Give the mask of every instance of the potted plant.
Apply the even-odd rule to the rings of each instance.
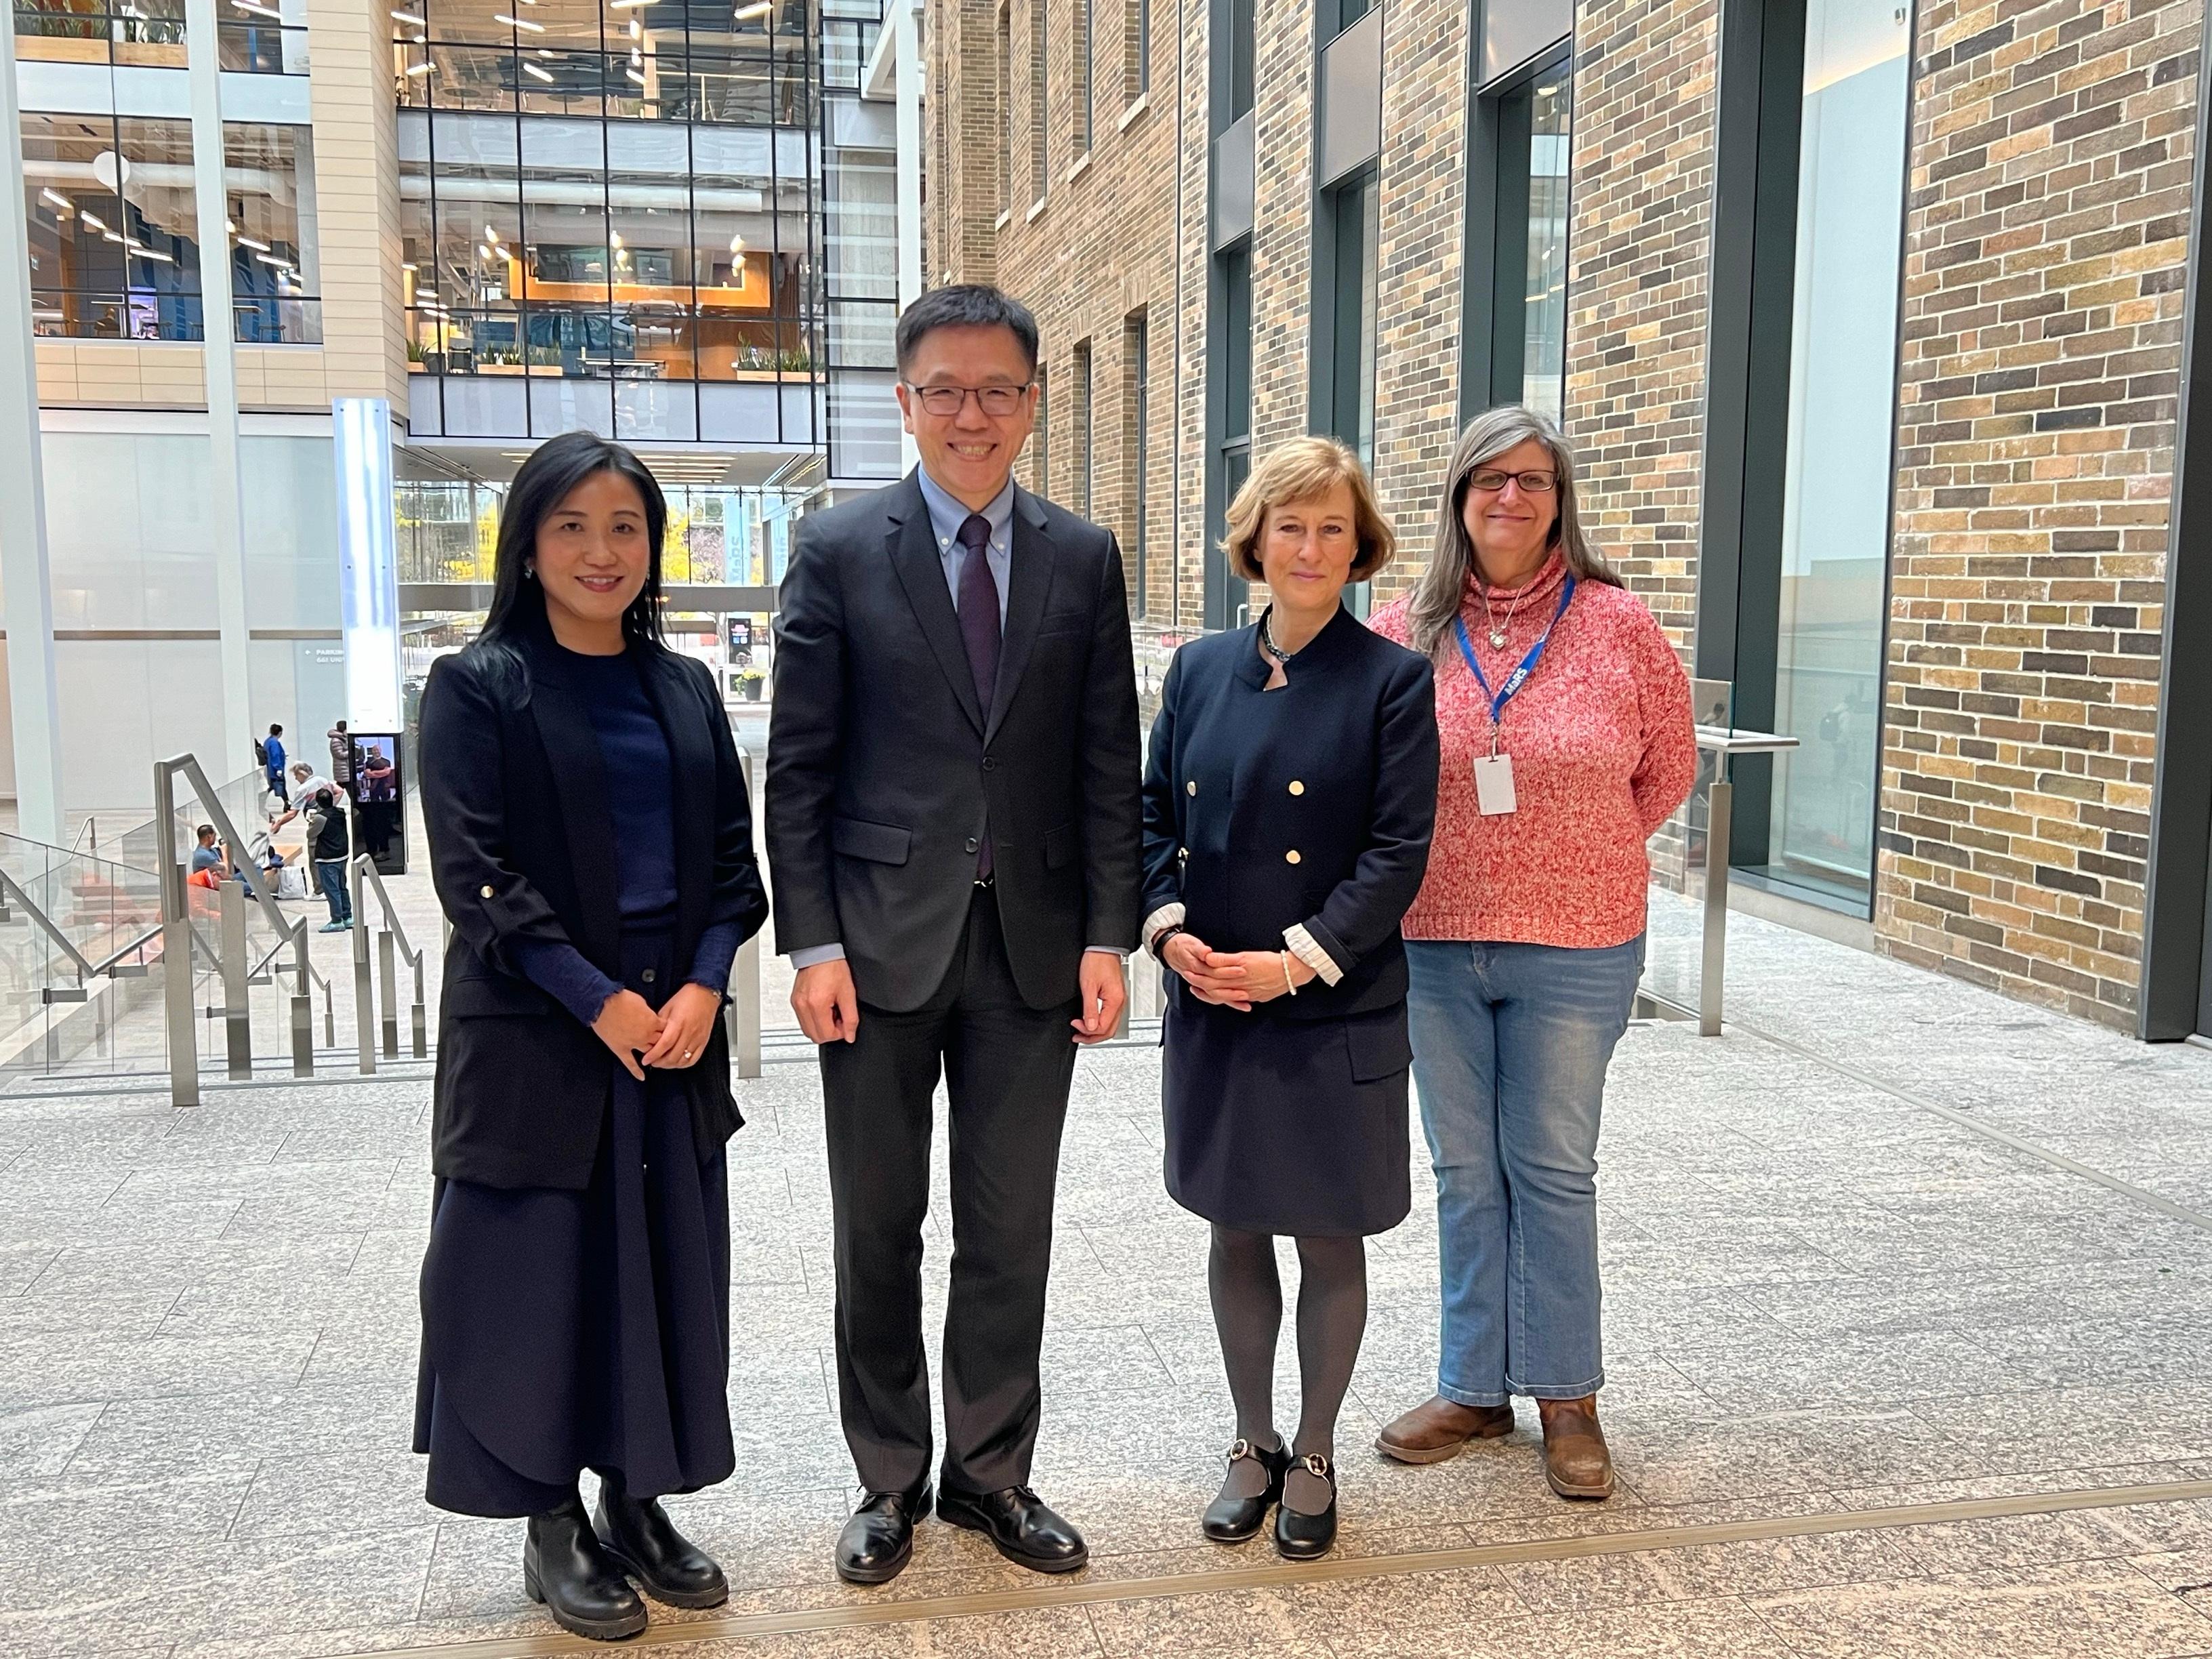
[[[738,676],[738,684],[741,696],[745,702],[757,702],[761,700],[764,677],[757,668],[748,667]]]

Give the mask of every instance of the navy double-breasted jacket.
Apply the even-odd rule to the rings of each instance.
[[[1423,882],[1434,820],[1438,760],[1431,665],[1424,658],[1376,635],[1342,610],[1285,665],[1285,686],[1265,691],[1271,668],[1257,650],[1259,624],[1189,642],[1172,659],[1152,737],[1144,797],[1145,915],[1180,902],[1187,929],[1210,947],[1220,951],[1284,950],[1285,929],[1299,925],[1342,973],[1334,986],[1320,979],[1255,1008],[1277,1018],[1317,1020],[1382,1010],[1403,1001],[1407,981],[1399,923]]]

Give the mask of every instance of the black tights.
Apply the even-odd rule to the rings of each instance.
[[[1354,1368],[1366,1321],[1367,1298],[1364,1240],[1357,1237],[1297,1237],[1302,1276],[1296,1317],[1301,1393],[1300,1419],[1291,1448],[1300,1456],[1316,1453],[1334,1462],[1335,1425]],[[1274,1358],[1284,1307],[1273,1236],[1215,1225],[1209,1261],[1209,1288],[1240,1437],[1269,1449],[1279,1443],[1273,1415]],[[1317,1513],[1328,1500],[1325,1482],[1294,1469],[1285,1500],[1294,1509]],[[1248,1461],[1231,1466],[1224,1492],[1254,1497],[1263,1488],[1257,1465]]]

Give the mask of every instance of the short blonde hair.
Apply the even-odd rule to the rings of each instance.
[[[1321,499],[1340,484],[1348,487],[1352,496],[1358,549],[1349,573],[1352,581],[1367,580],[1389,562],[1397,547],[1395,531],[1380,509],[1364,468],[1354,453],[1339,441],[1322,435],[1291,439],[1268,451],[1243,483],[1228,508],[1223,547],[1233,573],[1247,581],[1265,580],[1256,554],[1270,509]]]

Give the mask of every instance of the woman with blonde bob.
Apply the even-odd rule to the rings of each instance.
[[[1573,453],[1553,422],[1510,405],[1488,411],[1467,428],[1448,472],[1431,562],[1413,594],[1379,611],[1372,626],[1434,662],[1442,757],[1434,852],[1420,892],[1404,920],[1415,1074],[1437,1182],[1443,1306],[1437,1394],[1383,1429],[1379,1449],[1403,1462],[1431,1463],[1515,1428],[1514,1395],[1537,1401],[1549,1485],[1563,1498],[1603,1499],[1613,1491],[1613,1471],[1595,1408],[1602,1381],[1595,1180],[1602,1087],[1612,1052],[1626,1027],[1643,963],[1650,835],[1683,802],[1695,775],[1689,685],[1660,627],[1589,544],[1578,515]]]
[[[1395,542],[1356,457],[1332,439],[1285,442],[1262,459],[1230,507],[1225,551],[1239,575],[1266,585],[1273,601],[1252,626],[1192,641],[1173,659],[1151,741],[1145,795],[1146,942],[1171,975],[1164,1037],[1165,1180],[1171,1197],[1212,1224],[1208,1284],[1237,1422],[1224,1483],[1200,1522],[1206,1536],[1227,1544],[1254,1537],[1275,1506],[1274,1546],[1286,1559],[1314,1559],[1329,1549],[1336,1532],[1335,1425],[1366,1323],[1364,1237],[1395,1227],[1410,1210],[1407,972],[1398,921],[1422,883],[1437,789],[1437,739],[1428,660],[1370,632],[1340,604],[1344,587],[1387,564]],[[1303,1270],[1296,1322],[1303,1395],[1296,1434],[1287,1445],[1275,1427],[1271,1392],[1283,1306],[1274,1248],[1277,1235],[1294,1237]]]

